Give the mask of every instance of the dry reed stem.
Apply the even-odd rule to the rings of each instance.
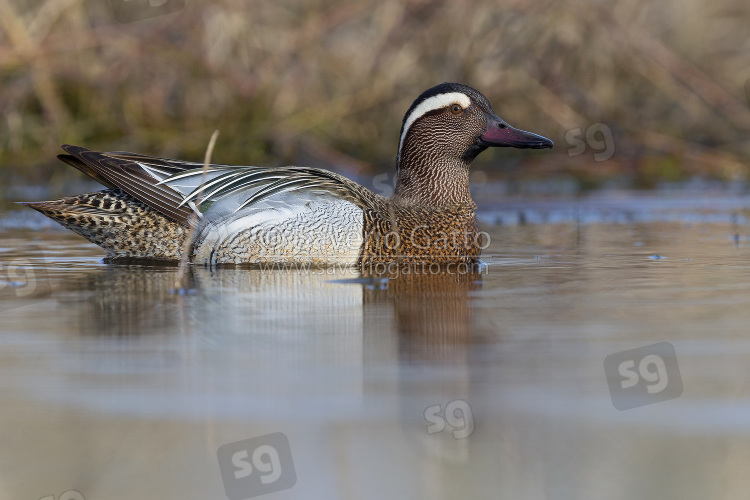
[[[204,188],[205,180],[211,160],[214,147],[219,134],[219,130],[215,130],[212,135],[209,142],[205,153],[201,181],[194,204],[194,209],[189,221],[189,227],[183,244],[182,253],[177,273],[175,279],[175,290],[180,290],[184,289],[184,281],[185,273],[189,258],[190,249],[194,236],[198,218],[202,192]]]

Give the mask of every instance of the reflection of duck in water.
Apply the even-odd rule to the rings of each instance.
[[[469,303],[469,293],[481,288],[482,272],[475,269],[467,273],[457,273],[445,272],[430,274],[405,274],[393,275],[381,290],[378,286],[367,288],[364,293],[365,313],[378,314],[378,303],[392,307],[398,339],[400,354],[409,360],[424,359],[447,361],[461,361],[466,355],[464,347],[474,341],[472,337],[472,318]]]
[[[80,327],[82,332],[97,334],[141,335],[156,332],[164,334],[177,333],[186,321],[199,331],[210,330],[248,334],[254,331],[275,331],[278,335],[323,332],[333,332],[348,339],[372,339],[372,348],[387,335],[405,358],[452,359],[460,350],[455,348],[472,342],[472,321],[468,295],[481,287],[482,274],[475,272],[464,274],[442,272],[437,274],[363,275],[355,268],[341,269],[331,268],[336,272],[272,271],[225,268],[188,267],[185,277],[187,294],[179,295],[173,291],[177,266],[111,265],[88,272],[66,285],[72,293],[65,294],[65,301],[81,301],[81,306],[70,305],[72,309],[81,309]]]
[[[471,308],[471,294],[481,288],[482,272],[463,273],[446,273],[425,274],[401,274],[388,281],[386,290],[376,288],[365,291],[365,315],[373,317],[370,323],[375,324],[384,311],[378,304],[388,304],[387,311],[393,310],[393,322],[390,326],[395,332],[390,350],[379,344],[384,344],[384,335],[372,335],[378,332],[367,332],[365,340],[367,360],[376,357],[370,350],[396,355],[398,360],[398,376],[395,389],[398,395],[398,417],[401,431],[397,438],[404,442],[409,453],[416,453],[425,470],[446,472],[444,468],[470,464],[476,456],[479,442],[473,436],[476,427],[483,433],[480,420],[482,406],[475,396],[471,373],[482,369],[472,365],[472,353],[482,339]],[[475,420],[474,407],[480,412]],[[437,472],[436,477],[446,477]]]
[[[189,227],[195,225],[195,234],[188,251],[191,261],[206,264],[284,262],[335,264],[365,264],[398,260],[413,262],[472,262],[480,255],[481,243],[469,186],[469,167],[474,158],[488,147],[552,148],[552,141],[535,134],[515,129],[498,117],[483,94],[463,84],[445,83],[429,89],[417,98],[404,116],[399,144],[397,183],[393,197],[384,198],[350,180],[329,171],[303,167],[270,168],[211,165],[204,174],[201,164],[128,153],[99,153],[76,146],[62,146],[66,153],[58,157],[84,172],[110,189],[48,202],[26,204],[104,248],[111,258],[180,259]]]

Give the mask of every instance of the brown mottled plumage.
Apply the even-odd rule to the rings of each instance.
[[[57,157],[104,184],[109,190],[47,202],[34,202],[26,204],[104,248],[110,258],[180,259],[184,242],[192,223],[196,225],[188,256],[193,262],[206,264],[284,262],[344,263],[364,265],[383,262],[430,263],[475,262],[484,244],[481,240],[469,185],[469,167],[474,158],[488,147],[552,148],[551,140],[513,128],[496,116],[485,96],[466,85],[444,83],[426,91],[415,100],[403,120],[399,145],[397,182],[394,195],[387,199],[337,174],[325,170],[300,167],[267,168],[211,165],[205,175],[201,164],[122,152],[102,153],[75,146],[62,146],[66,153]]]
[[[436,207],[417,204],[402,204],[384,199],[377,210],[365,210],[364,245],[360,260],[361,264],[396,261],[413,263],[418,262],[437,262],[442,263],[472,261],[479,256],[482,246],[477,220],[474,211],[476,206],[473,202],[459,203]]]
[[[165,217],[158,212],[119,189],[109,189],[93,193],[64,198],[49,202],[29,202],[25,204],[51,218],[67,228],[105,249],[111,258],[141,258],[157,260],[180,260],[184,239],[187,232],[186,227],[176,223]]]

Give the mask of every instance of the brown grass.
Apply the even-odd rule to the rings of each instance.
[[[660,2],[599,0],[511,1],[486,0],[448,1],[309,1],[191,0],[178,12],[126,24],[116,23],[105,1],[97,0],[0,0],[0,168],[34,181],[47,180],[59,143],[78,143],[107,150],[124,149],[197,160],[203,156],[206,139],[215,128],[222,131],[213,159],[230,163],[281,164],[307,160],[348,165],[363,172],[392,167],[402,114],[419,92],[441,81],[461,81],[482,90],[500,115],[513,124],[551,137],[557,143],[556,154],[533,157],[545,163],[544,176],[565,172],[580,176],[624,174],[634,179],[658,180],[660,160],[670,167],[677,162],[683,174],[745,180],[748,176],[750,108],[744,89],[750,77],[749,52],[750,3],[743,0],[665,0]],[[590,153],[568,157],[565,130],[602,122],[613,130],[616,152],[610,160],[597,164]],[[484,159],[490,162],[499,157],[497,151]]]

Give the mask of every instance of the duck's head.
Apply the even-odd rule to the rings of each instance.
[[[487,98],[478,91],[466,85],[455,83],[443,83],[425,91],[415,100],[405,115],[401,127],[398,155],[398,175],[396,193],[403,199],[422,202],[442,202],[461,201],[468,196],[468,167],[475,157],[489,147],[507,147],[541,149],[554,147],[552,141],[540,135],[514,128],[495,114]],[[443,185],[431,186],[427,179],[442,179]],[[461,190],[465,187],[466,193],[445,193],[446,189]],[[425,189],[432,189],[437,194],[422,193]],[[465,179],[466,186],[458,186]]]

